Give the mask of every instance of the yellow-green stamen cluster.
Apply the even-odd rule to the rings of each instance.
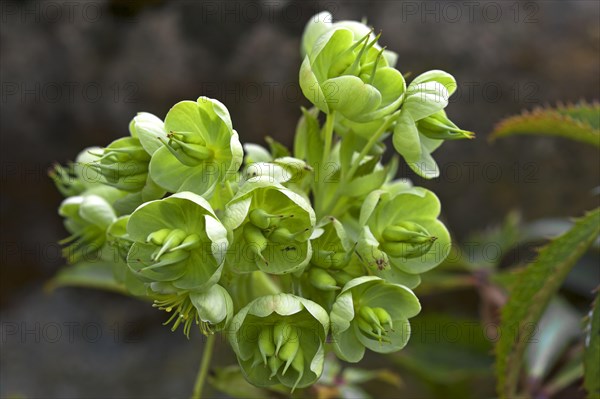
[[[193,323],[199,326],[202,333],[205,335],[213,334],[210,324],[200,320],[197,310],[192,303],[188,294],[184,293],[185,294],[174,294],[164,295],[154,301],[153,307],[172,313],[170,317],[163,325],[173,324],[170,331],[175,331],[183,322],[183,332],[189,339],[189,334]]]

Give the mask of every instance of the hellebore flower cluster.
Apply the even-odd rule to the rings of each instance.
[[[428,179],[440,174],[431,154],[445,140],[474,137],[450,121],[444,110],[457,85],[453,77],[444,71],[425,72],[407,83],[396,67],[397,55],[378,44],[382,36],[363,23],[351,21],[332,22],[329,12],[316,15],[307,25],[302,42],[303,61],[300,70],[300,87],[314,107],[302,110],[292,151],[268,137],[269,149],[256,144],[241,145],[225,104],[207,97],[176,103],[163,118],[140,112],[129,124],[129,135],[105,146],[85,149],[69,167],[56,166],[50,175],[65,198],[58,211],[71,235],[63,241],[65,257],[73,266],[111,264],[115,285],[129,294],[154,301],[154,306],[169,313],[167,323],[189,335],[194,325],[206,336],[221,332],[227,337],[246,379],[258,387],[279,384],[292,389],[310,386],[320,378],[326,351],[331,351],[344,361],[359,362],[367,350],[382,353],[398,351],[407,344],[410,334],[409,319],[420,312],[420,304],[412,290],[420,284],[420,275],[441,263],[450,250],[450,235],[440,220],[440,202],[432,192],[396,178],[399,162],[396,156],[384,163],[385,139],[391,135],[394,148],[417,174]]]

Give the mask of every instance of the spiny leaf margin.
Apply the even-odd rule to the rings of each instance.
[[[598,208],[576,221],[575,225],[566,233],[555,239],[541,249],[536,260],[520,273],[516,280],[508,300],[501,313],[501,329],[502,333],[496,345],[496,361],[497,391],[500,398],[515,398],[524,351],[531,336],[525,329],[536,325],[549,301],[560,286],[568,273],[600,233],[600,208]]]

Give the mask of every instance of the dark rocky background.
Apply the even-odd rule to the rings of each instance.
[[[163,117],[174,102],[206,95],[220,99],[228,107],[243,142],[260,142],[268,134],[290,145],[300,106],[306,104],[297,85],[300,37],[306,21],[319,10],[330,9],[336,20],[365,18],[383,33],[382,43],[399,54],[399,70],[416,74],[435,67],[451,72],[462,87],[447,110],[457,125],[478,133],[477,141],[448,143],[435,154],[444,171],[441,179],[427,182],[415,177],[415,182],[433,189],[441,197],[446,221],[458,240],[471,231],[499,222],[510,209],[520,209],[526,220],[581,214],[599,203],[591,194],[600,176],[600,167],[596,150],[560,139],[514,138],[491,144],[486,139],[498,119],[540,105],[600,99],[600,4],[596,1],[479,1],[475,2],[391,1],[176,1],[22,1],[1,3],[0,58],[1,90],[1,274],[2,348],[0,396],[21,395],[28,397],[186,397],[190,392],[202,345],[197,335],[190,342],[160,326],[163,315],[144,304],[112,294],[78,289],[62,289],[48,296],[41,286],[62,265],[56,241],[66,235],[56,211],[61,199],[45,172],[53,162],[66,163],[85,146],[106,144],[127,133],[128,121],[139,111],[149,111]],[[224,349],[217,357],[217,364],[229,364],[231,356]]]

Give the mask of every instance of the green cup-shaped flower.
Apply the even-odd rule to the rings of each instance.
[[[226,207],[224,221],[228,229],[233,232],[232,244],[227,256],[227,265],[237,272],[249,272],[257,270],[273,274],[284,274],[301,270],[307,265],[312,255],[312,249],[309,239],[315,225],[315,213],[307,199],[275,182],[268,176],[258,176],[243,184],[234,198]]]
[[[61,204],[59,208],[59,214],[65,218],[64,224],[66,229],[72,234],[59,242],[66,247],[63,248],[63,255],[70,263],[74,263],[86,257],[95,257],[106,241],[106,232],[108,228],[117,218],[114,210],[110,204],[105,198],[95,194],[86,194],[67,198]]]
[[[155,291],[164,291],[165,284],[175,290],[202,291],[207,289],[219,280],[228,243],[226,230],[214,213],[210,205],[204,198],[189,192],[182,192],[161,200],[150,201],[136,209],[130,217],[127,226],[128,237],[134,242],[129,251],[127,258],[128,265],[137,277]]]
[[[369,265],[376,274],[390,281],[403,284],[413,288],[421,282],[418,275],[435,267],[445,259],[450,250],[450,236],[443,223],[438,220],[440,212],[440,202],[433,192],[417,187],[406,187],[398,193],[382,194],[376,191],[369,195],[365,201],[361,210],[361,221],[364,226],[360,234],[357,250],[362,259]]]
[[[329,319],[326,311],[319,305],[307,299],[293,295],[281,293],[257,298],[237,313],[231,323],[229,330],[229,340],[245,376],[252,384],[259,386],[267,386],[279,383],[293,390],[298,387],[305,387],[315,383],[322,373],[324,361],[324,344],[329,328]]]
[[[157,137],[163,142],[163,146],[154,152],[150,164],[150,175],[156,183],[168,191],[173,192],[190,191],[200,195],[210,195],[218,183],[224,181],[228,175],[234,174],[240,167],[243,157],[243,150],[236,131],[232,127],[230,116],[225,106],[216,100],[201,96],[197,101],[182,101],[173,106],[165,118],[164,127],[167,137]]]
[[[421,308],[418,299],[411,290],[402,285],[389,283],[379,277],[371,276],[364,276],[352,280],[346,284],[338,296],[334,304],[330,315],[334,350],[340,359],[351,362],[358,362],[364,357],[365,348],[380,353],[388,353],[395,352],[403,348],[409,340],[410,334],[410,325],[408,319],[418,314]]]
[[[402,74],[391,66],[384,55],[384,50],[379,48],[376,44],[378,37],[373,38],[370,32],[363,34],[342,25],[328,30],[316,40],[312,49],[306,55],[300,70],[300,85],[304,94],[314,105],[327,114],[336,111],[344,117],[354,122],[367,122],[379,119],[397,110],[402,102],[406,86]]]

